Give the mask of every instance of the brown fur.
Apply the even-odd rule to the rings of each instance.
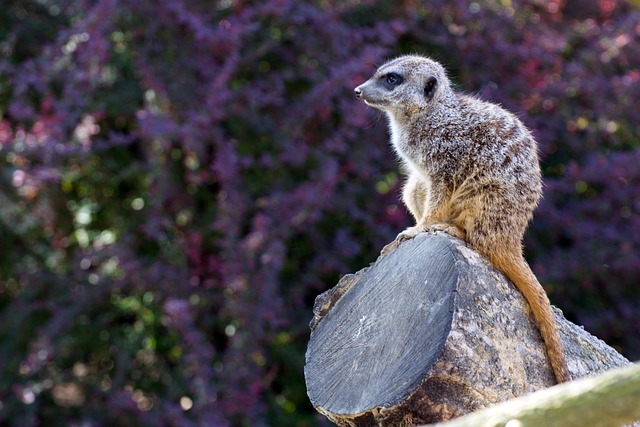
[[[408,177],[403,192],[403,200],[415,219],[417,224],[399,235],[394,245],[423,231],[443,231],[465,240],[469,245],[484,255],[515,284],[529,303],[545,343],[549,360],[558,382],[570,381],[562,345],[548,297],[523,257],[521,244],[524,233],[541,196],[542,183],[539,167],[536,141],[517,117],[496,105],[454,92],[442,66],[433,60],[418,56],[402,56],[381,66],[369,80],[355,89],[356,95],[368,105],[385,111],[388,116],[393,147],[406,168]],[[386,79],[391,75],[400,78],[401,83],[391,83]],[[435,78],[435,88],[430,88]]]

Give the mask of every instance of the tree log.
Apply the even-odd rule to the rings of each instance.
[[[617,427],[640,419],[640,364],[634,364],[606,372],[595,377],[584,378],[535,392],[447,422],[434,424],[425,427],[566,427],[570,426],[589,427]],[[636,422],[633,426],[638,427],[640,422]]]
[[[428,424],[447,420],[556,384],[547,360],[544,345],[528,305],[520,293],[488,261],[459,240],[442,233],[422,233],[382,256],[370,267],[342,278],[337,285],[316,299],[306,357],[305,374],[308,396],[316,409],[339,426],[386,426]],[[606,344],[570,322],[556,309],[556,316],[572,378],[595,374],[630,363]]]

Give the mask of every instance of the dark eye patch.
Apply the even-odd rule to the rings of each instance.
[[[382,77],[382,81],[385,87],[386,87],[391,90],[403,82],[403,77],[396,73],[389,73]]]

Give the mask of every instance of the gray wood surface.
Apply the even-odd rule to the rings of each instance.
[[[345,276],[335,287],[317,297],[306,356],[305,376],[309,398],[316,409],[340,426],[381,426],[426,424],[451,419],[553,385],[554,381],[539,333],[524,298],[489,262],[459,240],[442,233],[432,234],[422,233],[381,257],[367,269]],[[557,310],[556,314],[571,373],[574,379],[630,363],[604,343],[568,321]]]
[[[315,378],[307,384],[313,405],[327,408],[337,414],[349,414],[380,405],[393,405],[405,398],[410,391],[416,388],[438,358],[451,327],[454,293],[457,277],[451,242],[445,239],[433,239],[432,244],[402,245],[389,256],[382,257],[374,268],[368,269],[358,277],[357,285],[344,294],[318,324],[314,325],[313,334],[307,350],[308,360],[305,370],[307,378]],[[325,308],[324,298],[336,295],[328,294],[319,300]]]

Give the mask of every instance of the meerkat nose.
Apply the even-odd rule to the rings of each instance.
[[[360,88],[360,86],[354,89],[355,96],[358,98],[360,98],[362,96],[362,92]]]

